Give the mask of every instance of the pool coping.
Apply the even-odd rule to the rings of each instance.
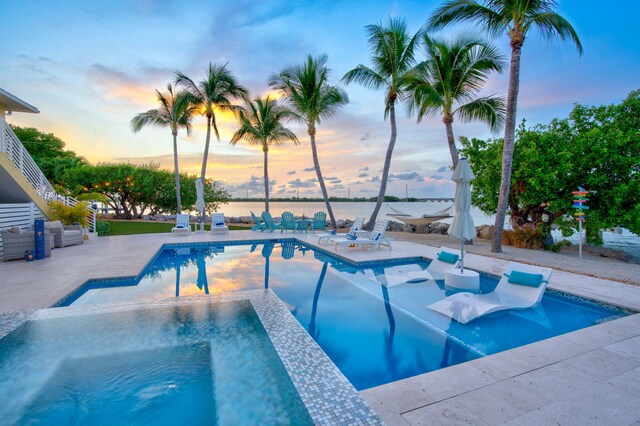
[[[124,302],[75,307],[49,308],[27,312],[19,312],[0,315],[0,339],[27,321],[112,313],[134,310],[198,304],[213,304],[248,300],[252,305],[314,424],[321,425],[347,424],[360,425],[375,425],[382,424],[381,420],[347,379],[293,316],[284,304],[270,289],[259,289],[213,295],[191,296],[178,299],[173,298],[153,301]]]

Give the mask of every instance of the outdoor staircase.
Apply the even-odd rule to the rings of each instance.
[[[50,218],[52,213],[47,203],[57,200],[67,205],[73,206],[79,201],[75,198],[61,195],[57,193],[13,131],[4,119],[0,119],[0,229],[12,226],[8,222],[3,224],[3,216],[7,215],[7,209],[14,209],[17,204],[26,204],[33,203],[34,207],[29,207],[29,212],[37,211],[45,217]],[[89,208],[88,218],[90,231],[95,233],[96,219],[96,211]],[[16,221],[16,211],[11,211],[12,222]],[[27,215],[25,209],[24,219],[33,219],[33,214]],[[34,225],[32,220],[29,225]]]

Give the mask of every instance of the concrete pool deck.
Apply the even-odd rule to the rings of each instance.
[[[508,422],[516,424],[630,424],[640,421],[640,313],[451,367],[363,391],[362,395],[387,424],[410,425],[435,424],[498,424]],[[316,246],[314,234],[265,234],[249,231],[231,231],[229,235],[193,234],[189,236],[175,236],[168,234],[152,234],[95,238],[82,245],[53,250],[51,258],[31,263],[17,262],[0,263],[0,313],[47,308],[89,279],[137,275],[163,244],[211,241],[234,241],[271,238],[293,237]],[[635,310],[640,312],[640,287],[613,281],[556,270],[550,282],[551,288]],[[433,258],[437,252],[437,247],[397,241],[392,249],[339,251],[339,255],[353,261],[378,260],[418,256]],[[507,260],[469,253],[464,260],[468,267],[498,275],[504,270]],[[334,251],[326,246],[318,246],[326,250]]]

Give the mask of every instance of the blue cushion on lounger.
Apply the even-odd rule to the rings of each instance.
[[[508,282],[512,284],[522,285],[527,286],[534,287],[538,287],[542,284],[543,280],[543,274],[535,274],[517,271],[513,270],[509,275],[505,274],[508,278]]]
[[[459,257],[459,255],[443,251],[439,253],[437,259],[443,262],[454,264],[458,261]]]
[[[185,226],[181,224],[177,224],[175,228],[180,229],[185,228]]]
[[[375,241],[376,240],[380,239],[381,235],[381,233],[379,232],[372,232],[371,236],[370,234],[370,239]]]
[[[348,233],[347,232],[346,237],[349,240],[355,240],[358,238],[355,235]]]
[[[224,222],[216,222],[215,226],[224,226]]]

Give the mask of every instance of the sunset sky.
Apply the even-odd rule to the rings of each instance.
[[[135,114],[156,107],[154,89],[163,90],[178,70],[199,81],[208,62],[225,63],[254,96],[268,94],[267,76],[311,55],[327,54],[336,85],[345,72],[361,63],[370,65],[364,26],[395,16],[405,17],[411,31],[417,31],[441,0],[407,1],[154,1],[150,0],[92,1],[0,0],[3,22],[0,28],[0,87],[41,109],[38,115],[17,113],[7,118],[10,123],[52,132],[67,142],[67,147],[95,163],[103,161],[158,162],[164,167],[172,167],[171,135],[167,129],[144,128],[139,134],[132,134],[128,123]],[[640,88],[640,55],[637,45],[640,2],[627,1],[612,3],[593,0],[560,0],[559,12],[575,26],[585,48],[582,58],[569,43],[542,41],[535,32],[525,42],[522,59],[519,119],[526,119],[528,124],[544,123],[555,117],[565,117],[575,103],[592,104],[619,102],[632,90]],[[375,196],[389,136],[389,123],[383,119],[383,94],[354,85],[346,86],[350,101],[338,116],[321,124],[317,135],[321,165],[332,196],[346,196],[348,187],[352,196]],[[438,115],[419,124],[401,110],[388,194],[403,196],[407,184],[410,197],[453,196],[444,127]],[[208,165],[208,176],[220,181],[235,196],[262,196],[262,150],[243,144],[228,146],[236,125],[232,117],[223,117],[220,142],[213,142]],[[319,196],[306,129],[296,124],[290,125],[301,141],[301,146],[287,145],[270,150],[270,172],[275,196],[292,196],[299,188],[301,196]],[[179,135],[180,169],[195,173],[199,170],[204,142],[204,120],[197,117],[192,136]],[[454,123],[455,136],[486,137],[492,136],[484,125]],[[491,76],[485,93],[507,93],[507,74]],[[508,57],[508,41],[505,35],[494,41]],[[442,33],[445,37],[474,27],[459,26]]]

